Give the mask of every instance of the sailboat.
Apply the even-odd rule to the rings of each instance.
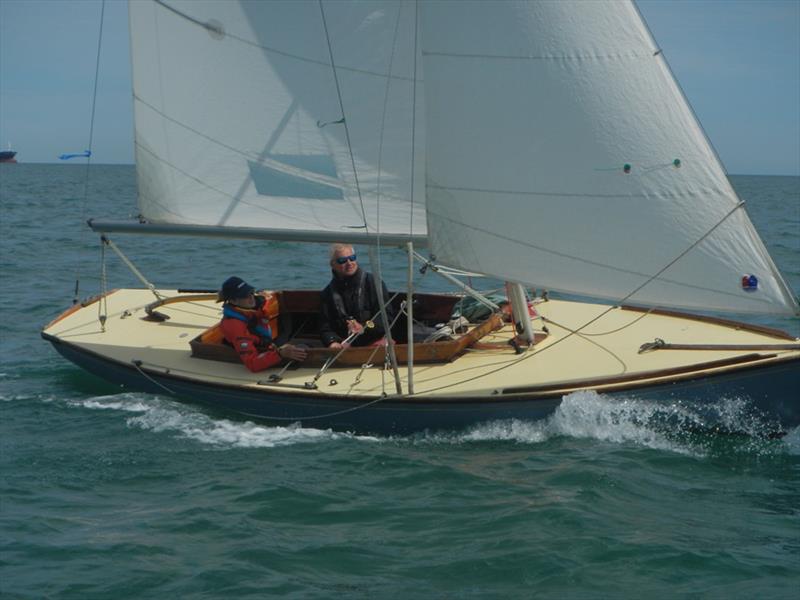
[[[798,301],[771,258],[633,2],[446,2],[430,1],[204,2],[140,0],[129,4],[133,78],[139,221],[89,221],[107,245],[124,256],[110,235],[124,233],[350,243],[377,249],[398,246],[409,253],[409,284],[391,299],[402,320],[385,348],[323,349],[315,331],[320,291],[270,289],[278,335],[310,346],[308,361],[251,374],[213,334],[222,314],[213,290],[157,289],[137,270],[146,287],[108,291],[69,308],[41,333],[64,357],[91,372],[132,389],[168,395],[276,423],[389,434],[465,427],[490,420],[546,418],[571,393],[589,390],[620,401],[642,398],[677,414],[689,407],[706,428],[725,426],[716,408],[720,400],[739,401],[773,433],[800,425],[800,342],[792,334],[694,312],[799,315]],[[507,305],[464,284],[460,273],[482,274],[506,282]],[[421,294],[414,287],[418,267],[456,282],[456,294]],[[463,319],[438,338],[418,339],[420,332],[459,317]],[[481,308],[464,319],[466,299]],[[380,278],[380,251],[370,269]]]

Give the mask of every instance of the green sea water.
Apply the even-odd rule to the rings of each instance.
[[[0,340],[0,598],[454,598],[797,598],[800,587],[800,428],[780,439],[702,434],[649,425],[653,407],[638,401],[612,402],[594,393],[572,394],[548,421],[491,423],[466,431],[388,438],[358,436],[322,430],[269,426],[153,395],[124,392],[66,362],[39,337],[41,327],[71,304],[77,278],[82,298],[100,290],[100,243],[82,223],[85,218],[135,215],[135,176],[131,166],[92,166],[87,188],[84,166],[0,164],[0,257],[2,328]],[[236,274],[261,287],[320,288],[328,278],[324,247],[183,238],[118,236],[113,239],[156,286],[214,288],[228,275]],[[731,177],[772,255],[796,292],[800,289],[800,177]],[[385,278],[392,288],[405,282],[405,257],[387,250],[383,257]],[[108,256],[108,287],[141,286],[119,259]],[[797,320],[759,319],[762,323],[800,334]],[[445,283],[425,278],[422,289],[447,290]]]

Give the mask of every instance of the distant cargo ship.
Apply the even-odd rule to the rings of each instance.
[[[17,162],[15,158],[17,151],[7,150],[5,151],[0,151],[0,163],[15,163]]]

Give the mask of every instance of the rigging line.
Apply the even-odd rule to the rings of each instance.
[[[574,332],[579,337],[589,343],[597,347],[617,360],[621,364],[624,374],[628,371],[627,364],[614,352],[600,343],[589,338],[611,334],[624,329],[632,325],[651,313],[655,309],[651,309],[640,316],[630,323],[612,331],[594,334],[590,334]],[[572,333],[571,329],[564,325],[540,315],[541,321],[554,325]]]
[[[378,151],[376,191],[376,219],[375,223],[376,245],[376,251],[370,248],[369,255],[373,270],[377,276],[376,285],[380,291],[380,316],[385,329],[386,344],[385,363],[388,358],[394,373],[397,394],[402,393],[391,324],[389,324],[382,292],[383,286],[381,256],[381,189],[382,161],[386,119],[389,95],[391,84],[391,78],[387,78],[384,93]],[[398,4],[397,14],[388,66],[388,74],[392,73],[402,8],[402,4]],[[365,229],[367,227],[366,214],[364,214]]]
[[[415,10],[414,17],[415,22],[414,31],[414,40],[413,51],[414,55],[413,66],[412,101],[412,121],[411,144],[411,187],[410,198],[411,202],[410,211],[410,222],[409,231],[410,237],[413,237],[414,227],[414,201],[415,179],[415,155],[416,121],[416,102],[417,96],[416,92],[417,76],[417,59],[418,37],[418,0],[415,0],[414,6]]]
[[[101,332],[105,332],[105,325],[107,318],[107,281],[105,243],[101,240],[101,263],[100,286],[100,299],[98,302],[98,320],[101,326]]]
[[[172,396],[176,396],[177,394],[156,380],[151,377],[141,368],[142,364],[143,364],[141,360],[133,360],[132,363],[138,372],[151,382],[163,389]]]
[[[649,274],[618,267],[561,252],[542,246],[501,234],[497,232],[458,221],[448,216],[428,210],[428,214],[470,230],[548,254],[624,274],[642,278],[650,278]],[[659,278],[662,282],[686,288],[710,292],[724,296],[739,297],[736,293],[678,281],[666,278]],[[701,241],[724,221],[745,202],[740,201],[730,213],[726,214],[718,224],[713,226],[701,239]],[[572,290],[560,287],[561,292],[580,294],[585,293],[578,290]],[[768,300],[757,298],[751,298],[751,302],[768,304]],[[617,298],[606,297],[617,302]],[[690,247],[696,246],[697,242]],[[646,284],[652,280],[648,279]]]
[[[380,262],[380,251],[381,247],[380,240],[381,231],[380,230],[381,188],[382,162],[386,117],[391,79],[387,79],[384,94],[379,137],[377,168],[376,195],[376,244],[378,251],[378,262]],[[393,68],[393,63],[396,50],[397,37],[402,9],[402,4],[398,4],[397,16],[394,30],[391,53],[389,59],[388,71],[391,75]]]
[[[391,325],[388,320],[388,315],[386,309],[387,303],[383,293],[384,284],[382,279],[380,257],[375,258],[377,253],[374,247],[370,246],[368,250],[369,252],[370,260],[376,275],[375,280],[376,292],[379,302],[379,310],[380,318],[384,328],[386,341],[386,348],[385,359],[388,358],[392,368],[395,380],[396,394],[401,395],[402,391],[398,366],[396,358],[395,347],[395,342],[393,338]]]
[[[349,130],[343,103],[337,70],[334,60],[333,52],[322,0],[318,0],[330,59],[330,64],[332,71],[343,121],[344,129],[352,166],[356,189],[361,207],[364,227],[368,230],[366,216],[358,178]]]
[[[477,380],[490,374],[496,373],[533,357],[556,346],[560,343],[579,333],[584,329],[602,318],[617,307],[611,306],[598,315],[574,330],[569,330],[568,334],[545,347],[522,356],[517,360],[489,373],[479,375],[454,383],[427,390],[426,394]],[[744,206],[744,201],[740,202],[703,235],[681,253],[645,282],[636,288],[619,301],[620,305],[624,303],[640,290],[655,279],[703,241],[724,222],[739,209]]]
[[[721,171],[725,176],[725,181],[730,195],[741,201],[728,176],[728,172],[721,158],[698,116],[671,67],[667,58],[659,47],[651,29],[635,2],[631,2],[645,31],[650,38],[651,47],[657,50],[652,54],[656,61],[660,59],[667,71],[668,76],[694,120],[695,125],[702,134],[704,139],[716,159]],[[766,252],[766,259],[771,269],[773,276],[777,281],[784,299],[789,304],[794,306],[795,314],[800,315],[800,304],[793,291],[768,252]]]
[[[349,347],[345,346],[340,349],[339,352],[329,359],[323,367],[326,370],[332,366],[347,349]],[[391,303],[398,296],[400,292],[396,292],[382,307]],[[391,329],[394,325],[399,317],[399,313],[389,325],[388,330],[391,331]],[[378,314],[382,314],[380,309],[379,312],[374,314],[368,321],[374,321]],[[315,381],[325,372],[321,370],[314,379]],[[399,382],[399,378],[398,374],[395,374],[398,382]],[[389,350],[388,346],[386,346],[387,355]],[[382,291],[379,296],[383,296]]]
[[[705,141],[715,157],[717,163],[725,177],[728,191],[735,199],[740,200],[739,196],[729,180],[727,170],[717,150],[699,118],[695,110],[672,69],[664,54],[657,44],[654,36],[647,22],[634,1],[633,6],[644,28],[650,39],[652,47],[657,49],[652,55],[665,66],[669,78],[682,98],[692,117],[697,128],[702,134]],[[794,293],[768,252],[765,252],[765,258],[786,302],[793,307],[796,315],[800,315],[800,304]]]
[[[643,283],[636,288],[621,300],[619,304],[623,304],[638,292],[662,274],[702,242],[727,220],[733,214],[744,206],[744,201],[739,201],[739,203],[735,206],[712,227],[703,235],[681,253],[668,263],[660,270]]]
[[[296,54],[281,50],[252,41],[234,34],[221,28],[221,26],[213,22],[204,22],[189,15],[167,4],[162,0],[154,0],[155,3],[170,11],[177,16],[186,20],[208,31],[214,35],[221,35],[257,49],[288,58],[314,65],[330,66],[328,63]],[[391,77],[391,74],[385,74],[380,72],[340,65],[339,68],[346,71],[381,78]],[[395,79],[406,80],[409,78],[399,76]]]
[[[129,268],[132,272],[149,290],[159,301],[165,297],[154,287],[156,286],[147,280],[146,278],[119,248],[119,247],[104,234],[100,236],[103,246],[109,246]]]
[[[702,134],[704,139],[711,150],[725,178],[728,193],[734,198],[741,201],[738,194],[730,182],[727,170],[717,150],[699,118],[695,110],[672,69],[662,50],[658,46],[654,36],[647,22],[635,2],[633,2],[633,7],[650,39],[652,47],[656,49],[653,56],[663,64],[672,83],[683,100],[691,115],[697,128]],[[800,303],[768,252],[766,252],[765,258],[778,284],[785,301],[794,307],[796,315],[800,315]]]
[[[235,201],[235,197],[223,190],[217,188],[155,154],[149,149],[139,144],[135,144],[137,148],[149,153],[162,163],[168,166],[184,176],[192,180],[198,184],[223,196]],[[295,221],[299,220],[297,216],[260,205],[246,200],[240,199],[238,203],[255,208],[263,212],[286,218]],[[154,198],[149,198],[149,201],[157,205],[162,209],[169,212],[174,215],[180,217],[184,216],[174,211]],[[315,225],[327,225],[322,222]],[[140,197],[145,197],[140,191]],[[306,224],[310,221],[302,221]],[[364,226],[356,226],[360,228]]]
[[[203,132],[167,114],[134,93],[134,100],[149,108],[159,116],[198,136],[203,138],[250,161],[254,161],[260,166],[265,166],[279,171],[285,174],[299,177],[317,183],[339,188],[344,188],[343,184],[335,178],[280,162],[262,154],[258,154],[243,151]],[[137,143],[140,148],[147,151],[160,160],[165,160],[160,157],[152,150]]]
[[[84,203],[87,201],[89,177],[89,169],[91,161],[91,152],[93,148],[93,135],[96,107],[97,92],[98,86],[101,51],[104,20],[105,0],[102,0],[101,5],[100,23],[96,58],[95,73],[91,114],[90,121],[90,126],[88,146],[89,154],[87,158],[84,191]]]
[[[374,400],[345,409],[338,411],[322,414],[310,416],[296,417],[287,417],[269,416],[261,417],[267,419],[272,420],[294,422],[303,421],[307,421],[326,418],[337,416],[363,409],[383,401],[388,397],[386,396],[379,396]]]
[[[95,73],[93,88],[88,145],[89,152],[87,158],[84,180],[84,190],[82,204],[83,221],[85,224],[87,217],[88,191],[89,187],[91,158],[93,146],[93,134],[95,117],[101,53],[104,22],[105,0],[102,0],[101,5],[99,30],[96,56]],[[76,279],[73,303],[77,304],[79,297],[80,265],[80,260],[75,268]],[[86,230],[82,229],[83,233],[82,237],[85,241]]]
[[[653,312],[656,308],[650,308],[632,321],[616,329],[597,333],[582,333],[580,337],[598,337],[612,334],[623,330],[633,325]],[[548,318],[540,314],[540,318],[545,322],[550,323],[569,331],[569,327]]]

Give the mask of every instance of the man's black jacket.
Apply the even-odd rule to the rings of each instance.
[[[379,313],[380,307],[373,276],[359,268],[351,277],[341,278],[334,275],[331,281],[321,294],[320,333],[322,342],[326,346],[333,342],[341,342],[348,334],[346,320],[353,319],[364,325],[367,320],[373,320],[375,326],[371,329],[365,329],[364,333],[354,340],[352,345],[357,346],[368,345],[383,337],[385,333]],[[395,318],[391,307],[387,306],[387,315],[390,322]],[[386,286],[382,285],[383,296],[386,302],[390,297]]]

